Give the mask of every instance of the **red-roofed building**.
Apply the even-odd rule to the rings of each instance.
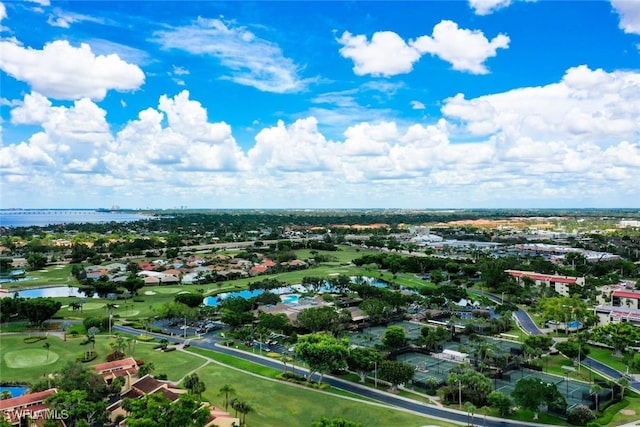
[[[151,263],[147,261],[141,261],[143,262],[139,262],[138,265],[142,271],[150,271],[154,270],[155,266]]]
[[[565,296],[569,296],[569,290],[571,286],[584,286],[585,282],[585,277],[576,277],[556,275],[545,274],[527,271],[513,270],[505,270],[506,273],[515,278],[519,285],[524,286],[524,278],[526,277],[534,281],[537,286],[545,286],[553,289],[560,295]]]
[[[132,377],[138,375],[138,366],[135,359],[131,357],[128,358],[97,364],[92,367],[97,373],[105,379],[105,382],[110,383],[114,379],[121,376],[125,377],[125,387],[129,387],[132,382]]]
[[[15,426],[24,425],[33,425],[27,421],[30,420],[36,425],[43,425],[47,419],[52,419],[57,421],[59,426],[65,426],[64,421],[66,414],[52,412],[44,402],[48,397],[57,393],[57,389],[53,388],[44,391],[27,394],[17,397],[8,399],[0,400],[0,412],[8,422]]]
[[[186,390],[177,388],[173,383],[166,381],[161,381],[156,379],[149,375],[145,375],[131,384],[127,391],[121,394],[119,400],[107,407],[110,419],[115,422],[119,415],[126,417],[127,413],[121,408],[122,400],[126,398],[131,399],[137,399],[149,394],[155,393],[159,393],[172,402],[178,401],[180,394],[186,393]],[[127,425],[122,423],[119,425]]]
[[[264,265],[256,265],[258,266],[253,266],[250,271],[250,275],[253,276],[255,276],[266,273],[268,270],[268,268]]]
[[[640,292],[629,290],[615,290],[612,294],[612,306],[624,307],[634,309],[640,309]]]
[[[206,401],[203,405],[209,407],[210,415],[209,421],[204,427],[232,427],[240,425],[240,420],[236,417],[231,416],[228,412],[209,404]]]

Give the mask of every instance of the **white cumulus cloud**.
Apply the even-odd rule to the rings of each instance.
[[[509,6],[513,2],[510,0],[469,0],[469,5],[474,11],[477,15],[487,15],[492,13],[495,11]]]
[[[0,69],[15,78],[29,84],[33,90],[49,97],[70,100],[86,97],[95,100],[103,100],[108,90],[127,91],[138,89],[144,82],[145,76],[141,69],[120,59],[117,55],[95,55],[88,44],[82,44],[78,47],[73,47],[66,41],[60,40],[45,44],[42,50],[20,46],[16,41],[0,41],[0,50],[4,51],[0,58]]]
[[[342,46],[339,53],[345,58],[351,59],[354,63],[353,72],[358,75],[390,76],[412,72],[415,63],[425,54],[430,54],[450,63],[454,70],[478,74],[485,74],[489,72],[485,64],[486,59],[496,56],[498,49],[505,49],[509,47],[510,40],[508,36],[500,34],[490,40],[479,30],[472,30],[459,28],[456,22],[444,20],[434,26],[431,36],[425,35],[406,42],[397,34],[391,31],[375,32],[369,41],[365,35],[353,35],[347,31],[337,40]]]
[[[611,0],[611,4],[620,17],[620,27],[625,33],[636,34],[640,34],[640,2],[633,0]]]
[[[640,74],[628,71],[606,72],[600,69],[592,70],[586,66],[579,66],[567,70],[561,82],[539,87],[522,88],[468,100],[461,94],[446,100],[441,111],[451,120],[461,120],[467,131],[475,135],[490,134],[496,132],[504,132],[508,134],[524,134],[536,138],[563,139],[568,142],[578,142],[586,137],[598,141],[603,141],[630,138],[640,130],[640,105],[632,100],[640,96]]]
[[[411,44],[421,53],[429,53],[442,59],[452,64],[453,69],[478,74],[485,74],[489,72],[484,63],[487,59],[497,55],[497,49],[508,49],[510,40],[508,36],[500,34],[489,41],[480,30],[471,30],[459,28],[456,22],[444,20],[434,26],[432,36],[421,36]]]
[[[410,46],[396,33],[389,31],[375,32],[369,41],[365,35],[353,35],[346,31],[337,41],[344,46],[340,50],[340,54],[344,57],[353,60],[354,64],[353,72],[358,75],[389,76],[411,72],[414,64],[420,59],[420,53]]]

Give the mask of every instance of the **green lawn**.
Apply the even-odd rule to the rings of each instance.
[[[91,345],[79,345],[86,337],[72,339],[70,337],[66,342],[55,336],[50,336],[45,340],[27,344],[22,340],[30,334],[12,335],[0,335],[0,381],[20,381],[33,382],[42,376],[60,370],[69,360],[75,360],[76,356],[91,349]],[[135,358],[154,363],[156,374],[167,374],[169,380],[177,381],[190,372],[198,368],[204,363],[202,359],[196,356],[177,351],[163,353],[153,349],[154,343],[148,343],[136,342],[135,349],[131,349]],[[116,339],[98,335],[96,339],[95,349],[98,353],[98,357],[88,365],[105,362],[107,354],[113,351],[109,344]],[[46,342],[50,344],[48,357],[47,350],[43,347]]]
[[[611,419],[607,424],[609,426],[618,426],[636,421],[640,422],[640,399],[627,397],[623,400],[629,403],[623,409],[615,411]]]
[[[614,357],[614,350],[604,348],[596,347],[591,347],[591,350],[589,356],[596,360],[606,364],[624,374],[627,370],[627,366],[624,362],[623,357]],[[632,373],[640,373],[636,370],[630,369],[629,372]]]
[[[48,266],[44,269],[35,271],[29,271],[26,276],[34,278],[32,280],[9,283],[4,283],[3,288],[11,290],[17,290],[31,288],[37,288],[45,286],[66,286],[68,285],[77,286],[78,284],[77,280],[71,275],[71,265],[57,266]]]
[[[554,356],[546,356],[540,358],[544,371],[553,374],[563,376],[568,372],[570,378],[581,381],[590,382],[591,380],[600,379],[606,379],[594,371],[592,371],[583,363],[578,373],[578,367],[573,365],[573,361],[563,355],[556,355]],[[576,370],[574,371],[564,369],[565,366],[572,367]]]
[[[91,350],[91,344],[79,345],[86,337],[69,339],[65,342],[57,336],[50,336],[45,340],[29,344],[24,343],[23,339],[31,334],[0,335],[0,381],[21,381],[32,382],[45,375],[60,370],[69,360],[73,360],[83,352]],[[95,348],[99,356],[93,363],[105,361],[106,355],[112,351],[109,346],[109,340],[105,337],[97,336]],[[49,343],[49,360],[40,357],[47,354],[43,347],[45,343]],[[22,360],[21,365],[16,365],[16,360]],[[35,356],[29,356],[33,352]]]

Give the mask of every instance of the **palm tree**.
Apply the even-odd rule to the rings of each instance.
[[[48,362],[49,353],[50,347],[50,343],[48,342],[46,342],[43,346],[47,351],[46,361]]]
[[[199,381],[193,385],[191,392],[194,394],[198,395],[198,399],[202,401],[202,393],[206,390],[206,386],[203,381]]]
[[[238,412],[240,412],[241,416],[241,421],[240,425],[242,426],[246,425],[246,414],[250,412],[253,408],[246,402],[242,401],[238,404]]]
[[[147,362],[145,363],[139,367],[138,376],[142,377],[148,374],[151,374],[155,369],[153,362]]]
[[[0,400],[3,400],[12,398],[12,395],[10,391],[8,390],[2,390],[4,391],[0,392]]]
[[[131,411],[132,407],[132,400],[129,398],[124,398],[121,403],[121,407],[128,415]]]
[[[116,338],[115,342],[110,343],[110,345],[114,351],[124,354],[124,350],[126,349],[127,345],[125,338],[119,335]]]
[[[629,386],[630,383],[628,379],[624,377],[621,377],[617,382],[621,389],[621,400],[624,399],[624,393],[625,389]]]
[[[591,387],[591,393],[596,395],[595,396],[596,410],[597,412],[599,409],[599,394],[602,390],[602,387],[596,383],[594,383]]]
[[[229,396],[233,394],[235,394],[235,390],[231,385],[225,384],[218,390],[220,391],[219,395],[224,395],[225,397],[224,406],[226,411],[228,410],[229,402]]]
[[[239,404],[240,406],[242,402],[237,398],[233,398],[230,402],[230,406],[235,410],[235,417],[237,418],[239,408]]]
[[[71,326],[71,324],[72,323],[64,321],[66,322],[62,322],[60,329],[64,332],[64,341],[68,340],[67,339],[67,330],[69,330]]]
[[[468,425],[473,425],[472,423],[474,414],[477,408],[474,404],[468,401],[464,403],[464,407],[467,412],[468,418]]]

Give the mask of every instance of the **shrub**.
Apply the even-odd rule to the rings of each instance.
[[[147,335],[140,335],[139,337],[138,335],[138,340],[141,341],[145,342],[149,342],[154,340],[154,337]]]
[[[86,330],[88,330],[93,327],[95,327],[101,330],[105,330],[108,326],[108,318],[107,318],[88,317],[83,320],[83,324]]]
[[[595,423],[602,426],[608,425],[611,421],[614,415],[616,415],[621,410],[625,408],[629,405],[629,401],[627,400],[625,395],[625,399],[615,404],[610,406],[602,415]]]
[[[23,342],[28,344],[35,343],[39,341],[47,339],[47,337],[45,336],[31,336],[33,337],[28,337],[23,339]]]
[[[98,355],[97,352],[93,351],[86,351],[88,352],[81,353],[77,358],[78,361],[85,363],[92,361],[96,359]]]
[[[135,302],[144,302],[144,299],[140,297],[134,297],[133,300]]]
[[[167,374],[162,373],[164,374],[159,374],[154,377],[158,380],[167,380],[168,378]]]
[[[126,355],[122,352],[117,350],[107,355],[107,361],[110,362],[116,360],[120,360],[124,358],[125,356]]]
[[[169,352],[174,351],[177,349],[174,347],[166,347],[168,348],[164,348],[163,351],[164,352]]]
[[[593,412],[585,405],[579,404],[572,408],[567,412],[568,422],[573,425],[581,426],[585,425],[596,418]]]

